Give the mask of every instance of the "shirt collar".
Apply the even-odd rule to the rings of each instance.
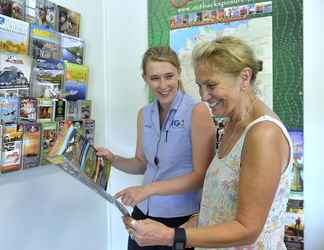
[[[167,117],[168,119],[171,112],[174,114],[178,109],[183,99],[184,95],[184,93],[180,90],[178,90],[174,99],[175,100],[173,100],[167,115]],[[154,127],[158,130],[156,131],[160,131],[160,120],[159,115],[158,100],[156,99],[153,105],[152,114],[152,120]],[[154,114],[156,115],[153,115]]]
[[[177,111],[181,103],[184,96],[184,93],[180,90],[178,90],[175,97],[172,102],[172,103],[168,112],[173,111]],[[159,108],[158,104],[158,100],[156,99],[154,103],[154,109],[158,114],[158,106]]]

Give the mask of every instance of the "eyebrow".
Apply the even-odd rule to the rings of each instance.
[[[216,84],[218,83],[212,80],[206,80],[201,82],[197,81],[196,80],[196,84],[201,85]]]
[[[176,73],[172,72],[167,72],[165,73],[159,74],[155,74],[149,75],[150,77],[155,76],[159,76],[157,77],[169,75],[173,75]]]

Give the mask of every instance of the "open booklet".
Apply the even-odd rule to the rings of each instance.
[[[97,156],[97,151],[95,147],[89,143],[89,141],[82,135],[67,121],[59,130],[57,138],[52,149],[49,153],[48,160],[58,166],[67,173],[94,191],[106,200],[117,207],[124,216],[130,216],[130,215],[126,207],[119,201],[110,194],[106,192],[111,168],[111,162],[101,157]]]

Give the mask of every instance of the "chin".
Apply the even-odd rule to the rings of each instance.
[[[176,95],[174,94],[170,94],[166,96],[164,96],[158,95],[158,99],[161,104],[168,104],[172,103],[172,102],[174,99]]]
[[[161,105],[162,103],[162,105],[165,104],[163,105],[168,105],[172,103],[173,99],[171,98],[158,98],[158,99]]]

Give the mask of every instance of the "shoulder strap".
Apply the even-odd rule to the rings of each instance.
[[[286,128],[281,121],[272,117],[268,115],[265,115],[258,118],[249,124],[246,128],[244,132],[244,135],[246,135],[249,130],[256,124],[264,121],[268,121],[273,123],[277,125],[282,131],[288,142],[290,151],[290,154],[289,165],[293,159],[293,148],[291,140],[288,132]]]

